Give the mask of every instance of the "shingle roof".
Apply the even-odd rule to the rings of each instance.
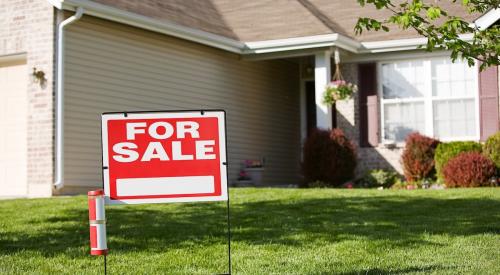
[[[95,2],[160,20],[164,20],[244,42],[249,42],[336,33],[350,37],[362,42],[412,38],[418,37],[417,33],[411,30],[403,31],[394,27],[390,33],[382,32],[365,32],[359,36],[355,35],[354,30],[358,17],[386,18],[390,15],[388,11],[377,10],[370,6],[361,8],[356,0],[204,0],[94,0]],[[469,15],[462,6],[449,0],[428,0],[436,3],[452,14],[461,16],[472,22],[478,15]]]

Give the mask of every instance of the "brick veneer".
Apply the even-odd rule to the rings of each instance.
[[[43,71],[47,80],[43,86],[29,78],[26,91],[28,95],[28,142],[28,195],[32,197],[44,197],[52,195],[53,170],[53,137],[54,117],[53,110],[54,32],[54,7],[44,0],[9,0],[0,2],[0,57],[4,56],[25,53],[27,65],[27,74],[31,75],[33,68]]]
[[[402,168],[400,162],[400,156],[402,152],[402,148],[398,148],[390,149],[381,144],[376,147],[359,147],[360,135],[360,128],[359,101],[358,94],[355,94],[353,98],[349,100],[343,101],[337,103],[337,124],[345,133],[348,138],[355,142],[358,149],[358,164],[356,174],[356,176],[361,176],[367,171],[371,169],[388,169],[395,170],[402,174]],[[358,84],[358,65],[353,63],[342,64],[342,74],[347,81]]]

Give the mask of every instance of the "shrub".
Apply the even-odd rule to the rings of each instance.
[[[447,164],[443,168],[443,174],[446,186],[449,187],[472,187],[487,186],[491,185],[490,180],[495,174],[496,169],[494,163],[489,159],[480,153],[478,152],[464,152],[449,160]]]
[[[399,190],[403,189],[407,189],[407,187],[408,183],[400,178],[397,178],[393,185],[392,184],[391,189],[395,189]]]
[[[313,182],[309,182],[307,187],[312,188],[328,188],[329,186],[330,185],[326,183],[321,181],[315,181]]]
[[[498,170],[499,168],[500,170],[500,132],[497,132],[497,133],[489,137],[483,147],[483,152],[488,158],[494,162]]]
[[[316,129],[311,132],[304,145],[303,152],[303,163],[302,167],[304,178],[304,182],[301,187],[308,187],[310,183],[318,181],[323,182],[329,186],[334,187],[342,185],[345,182],[353,178],[356,165],[356,152],[354,144],[346,138],[343,132],[339,129],[330,130],[332,131]]]
[[[436,148],[440,143],[438,140],[424,136],[418,133],[412,133],[406,137],[406,145],[401,157],[401,161],[403,166],[404,174],[407,181],[412,182],[420,181],[426,178],[433,178],[435,174],[434,156]]]
[[[399,177],[398,173],[394,172],[395,171],[377,170],[369,170],[365,175],[361,181],[363,181],[361,183],[363,187],[381,187],[388,188],[392,186],[397,180]]]
[[[437,176],[440,181],[444,180],[443,179],[442,169],[451,158],[453,158],[459,154],[465,152],[481,152],[482,148],[481,144],[476,142],[470,141],[463,142],[458,142],[440,143],[437,147],[435,153],[435,167]]]

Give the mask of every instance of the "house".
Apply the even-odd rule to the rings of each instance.
[[[269,185],[296,183],[300,180],[301,145],[309,127],[340,127],[359,147],[359,173],[371,168],[389,168],[400,170],[399,158],[406,133],[416,131],[445,140],[482,140],[499,129],[498,67],[480,73],[460,62],[453,64],[445,51],[428,53],[416,48],[426,42],[413,31],[368,32],[356,37],[353,28],[359,16],[378,17],[388,15],[368,7],[361,9],[355,1],[309,0],[244,1],[240,0],[181,1],[85,0],[15,0],[0,3],[0,125],[2,130],[0,146],[0,196],[47,196],[82,192],[101,185],[100,113],[117,111],[221,108],[227,111],[230,182],[237,177],[241,162],[246,159],[265,159],[264,181]],[[323,91],[332,74],[332,56],[339,51],[342,71],[347,80],[358,84],[360,89],[353,99],[337,103],[335,111],[321,103]],[[467,15],[459,5],[442,2],[446,9],[484,27],[494,24],[500,17],[497,9],[483,15]]]

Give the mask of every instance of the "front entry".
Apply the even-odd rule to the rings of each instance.
[[[315,90],[315,81],[305,81],[305,95],[306,123],[307,137],[311,132],[312,130],[316,128],[317,122],[316,117],[316,113]],[[335,128],[337,127],[337,124],[335,104],[333,104],[332,109],[332,127]]]

